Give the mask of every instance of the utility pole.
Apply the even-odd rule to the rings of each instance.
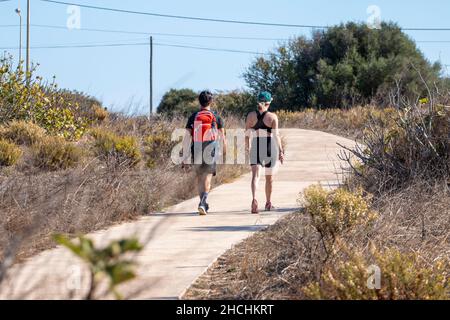
[[[150,112],[149,116],[150,118],[153,114],[153,38],[154,37],[150,36],[150,90],[149,94]]]
[[[27,83],[29,83],[30,59],[30,0],[27,0],[27,32],[26,47],[27,45],[26,52],[26,73]]]

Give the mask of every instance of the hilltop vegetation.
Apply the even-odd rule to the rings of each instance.
[[[279,47],[267,57],[258,57],[243,75],[252,92],[264,89],[272,92],[275,98],[273,108],[278,109],[299,110],[306,107],[319,108],[342,108],[373,103],[379,106],[395,105],[400,99],[406,99],[411,102],[427,93],[423,81],[430,84],[438,84],[444,81],[440,76],[442,66],[438,63],[431,64],[417,47],[414,41],[407,36],[398,26],[392,23],[383,23],[380,29],[371,29],[365,24],[349,23],[313,33],[311,40],[301,36]]]
[[[190,89],[170,89],[163,97],[158,107],[157,112],[162,115],[166,116],[170,118],[177,117],[189,117],[194,111],[198,109],[198,93]],[[225,92],[219,92],[215,97],[213,105],[213,109],[224,116],[236,116],[243,117],[250,111],[254,110],[257,103],[256,100],[256,96],[246,91],[239,91]]]

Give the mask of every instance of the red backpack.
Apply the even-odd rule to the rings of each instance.
[[[217,138],[217,120],[215,115],[212,111],[208,110],[201,110],[196,114],[194,119],[193,136],[193,141],[196,142],[215,141]]]

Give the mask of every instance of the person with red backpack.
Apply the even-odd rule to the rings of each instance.
[[[191,156],[196,174],[196,177],[200,202],[198,206],[198,211],[200,215],[206,215],[209,210],[209,205],[207,202],[208,195],[210,191],[212,177],[216,175],[216,156],[218,156],[218,146],[221,141],[223,145],[223,153],[226,154],[226,144],[224,128],[224,123],[221,117],[215,112],[210,109],[213,101],[213,96],[211,92],[207,91],[203,91],[199,96],[200,110],[192,114],[189,118],[186,126],[188,139],[190,139],[191,145]]]

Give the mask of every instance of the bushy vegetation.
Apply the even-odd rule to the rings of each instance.
[[[19,145],[23,145],[30,146],[34,144],[43,139],[46,134],[45,130],[32,122],[20,121],[15,120],[11,122],[4,126],[0,126],[0,137],[11,141]]]
[[[419,72],[426,82],[432,85],[443,81],[440,77],[441,66],[437,63],[433,65],[425,59],[413,40],[408,37],[398,26],[392,23],[383,23],[380,29],[371,29],[364,23],[347,23],[349,24],[332,27],[323,31],[315,31],[310,40],[302,36],[281,46],[267,57],[258,57],[243,76],[254,93],[263,89],[271,91],[274,96],[274,109],[300,110],[307,107],[338,108],[367,104],[373,102],[379,105],[392,104],[401,97],[413,101],[419,96],[426,95],[426,89],[418,76]]]
[[[3,166],[11,166],[17,163],[22,154],[22,152],[20,148],[16,145],[15,144],[8,141],[0,138],[0,167]]]
[[[312,223],[322,236],[334,241],[339,236],[346,232],[350,231],[357,225],[367,226],[374,222],[377,217],[376,213],[370,209],[370,196],[363,196],[363,191],[359,190],[353,192],[340,188],[334,191],[329,192],[319,185],[314,185],[304,190],[302,203],[305,208],[305,212],[310,215],[312,219]]]
[[[32,146],[32,150],[33,164],[38,168],[52,171],[69,169],[76,166],[82,157],[82,150],[74,144],[66,141],[62,137],[47,136]]]
[[[163,114],[171,118],[176,117],[186,117],[198,109],[198,94],[190,89],[171,89],[166,93],[165,93],[157,109],[157,113]]]
[[[449,299],[450,284],[449,279],[449,261],[443,258],[437,260],[430,264],[424,263],[416,253],[405,254],[393,249],[380,250],[373,248],[371,254],[371,261],[367,259],[362,252],[349,252],[347,259],[343,259],[326,264],[321,281],[312,283],[303,289],[307,298],[312,299],[339,300],[442,300]],[[370,266],[377,266],[380,271],[380,287],[376,289],[375,270]]]
[[[105,161],[114,165],[124,165],[122,164],[133,166],[137,165],[141,159],[141,154],[138,142],[136,138],[131,136],[118,136],[112,132],[101,128],[97,128],[90,131],[94,139],[93,145],[95,154]]]
[[[450,110],[442,105],[415,105],[397,111],[395,120],[386,125],[367,120],[366,129],[363,133],[362,144],[353,150],[348,150],[351,155],[346,158],[351,165],[352,155],[361,165],[352,166],[353,172],[360,181],[369,189],[380,192],[402,187],[416,180],[437,181],[450,179],[450,141],[448,135],[450,131]]]
[[[162,114],[170,118],[177,117],[187,117],[199,109],[198,96],[199,94],[189,89],[183,89],[179,90],[175,89],[170,89],[163,97],[158,108],[158,113]],[[235,91],[215,93],[215,98],[212,107],[213,110],[218,112],[223,116],[238,116],[243,117],[249,112],[256,109],[256,96],[248,92],[235,90]]]
[[[86,98],[78,93],[72,93],[63,90],[59,90],[56,83],[47,83],[40,77],[34,75],[34,68],[30,72],[28,80],[21,66],[14,69],[12,59],[8,58],[1,58],[0,63],[0,124],[8,123],[14,120],[30,121],[45,129],[47,133],[62,136],[68,139],[77,139],[81,137],[89,124],[90,119],[87,115],[87,107],[82,108],[78,100]]]
[[[170,153],[175,144],[171,141],[171,137],[170,133],[166,132],[161,132],[160,134],[156,134],[147,136],[144,141],[145,149],[145,153],[147,160],[146,165],[150,168],[154,168],[158,164],[167,163],[167,160],[170,159]]]

